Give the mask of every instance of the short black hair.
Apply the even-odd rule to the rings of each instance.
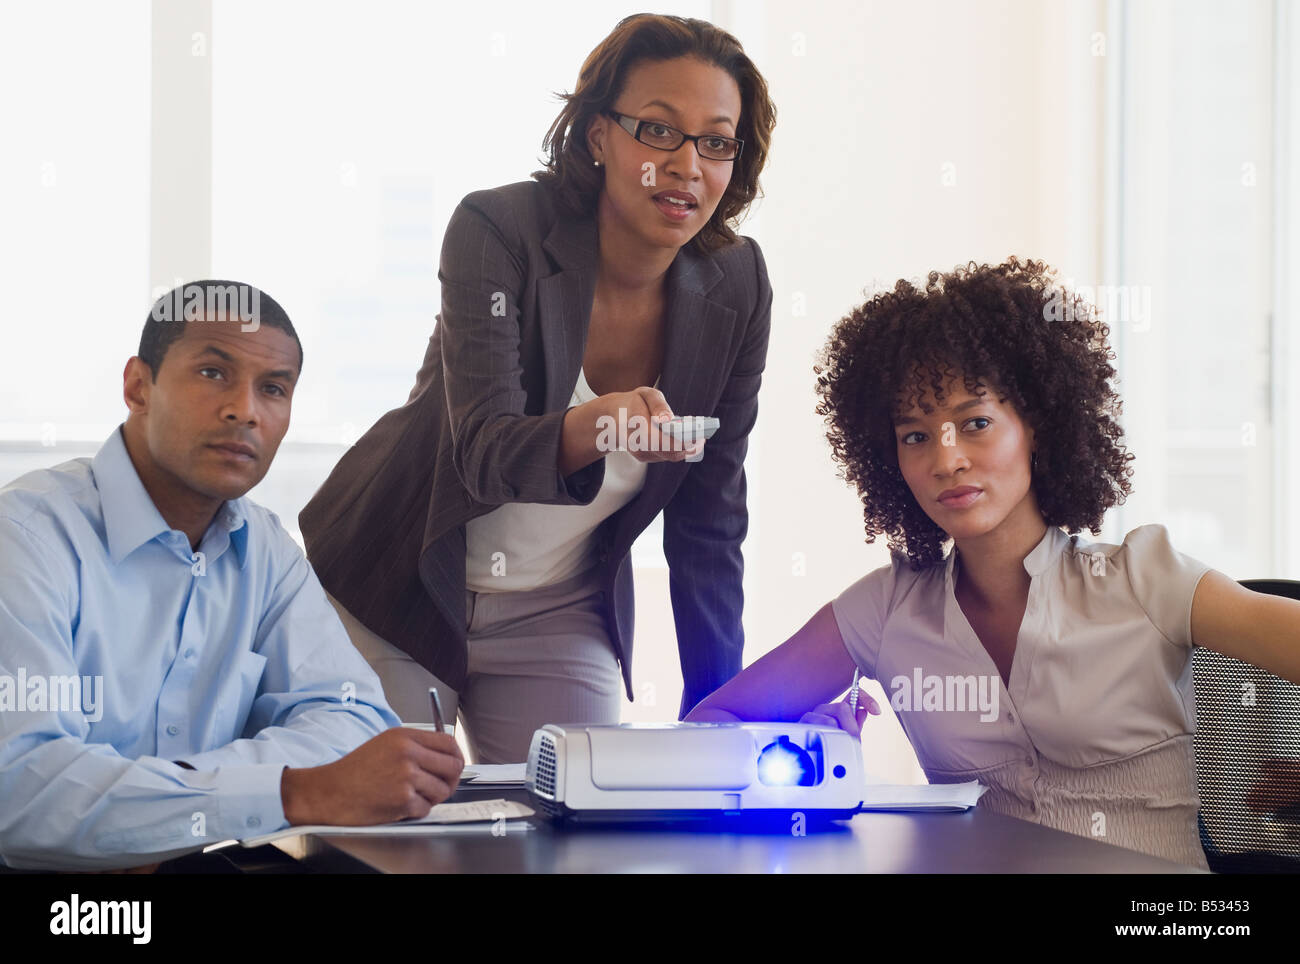
[[[303,352],[301,342],[291,321],[281,305],[260,289],[244,283],[227,280],[204,279],[185,283],[172,289],[154,302],[146,319],[137,354],[150,368],[155,383],[163,359],[168,349],[183,333],[182,322],[207,319],[224,311],[227,320],[236,320],[274,327],[283,331],[293,338],[299,352],[299,374],[302,368]]]

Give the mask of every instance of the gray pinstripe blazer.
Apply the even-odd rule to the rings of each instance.
[[[441,309],[415,385],[404,405],[385,414],[344,456],[298,517],[310,560],[325,588],[373,631],[400,648],[457,690],[467,677],[465,522],[509,501],[572,505],[589,503],[602,486],[604,459],[564,478],[556,467],[562,423],[581,366],[597,274],[597,231],[594,218],[574,220],[556,209],[549,189],[533,180],[467,194],[450,218],[440,258]],[[650,463],[641,493],[603,523],[597,532],[607,623],[630,697],[634,610],[630,545],[660,511],[664,511],[664,551],[670,566],[670,592],[685,686],[680,716],[741,669],[742,545],[747,529],[744,459],[767,352],[772,294],[762,253],[752,238],[705,257],[682,247],[668,271],[665,361],[659,385],[674,413],[717,416],[722,423],[699,463]]]

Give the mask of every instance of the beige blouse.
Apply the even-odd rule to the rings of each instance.
[[[1174,550],[1163,525],[1145,525],[1131,531],[1120,545],[1093,543],[1052,526],[1023,562],[1032,581],[1007,686],[955,600],[953,577],[956,549],[948,553],[945,563],[917,572],[896,552],[890,564],[865,575],[831,602],[847,650],[866,676],[880,681],[931,783],[977,780],[989,787],[978,803],[995,811],[1208,870],[1200,843],[1193,738],[1195,714],[1189,618],[1195,586],[1209,567]],[[989,699],[975,699],[981,685]]]

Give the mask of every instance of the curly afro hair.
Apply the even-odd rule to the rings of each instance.
[[[927,391],[942,405],[945,385],[959,373],[969,393],[997,392],[1036,433],[1036,460],[1031,483],[1045,523],[1075,533],[1085,526],[1096,534],[1108,507],[1123,503],[1130,492],[1131,454],[1126,453],[1118,418],[1123,404],[1110,386],[1115,355],[1106,342],[1110,331],[1084,298],[1065,289],[1045,263],[1013,258],[998,266],[968,264],[948,273],[929,272],[923,291],[903,279],[890,291],[879,293],[837,323],[816,365],[819,414],[826,417],[827,434],[841,477],[855,485],[863,503],[867,543],[884,533],[891,549],[903,553],[915,570],[940,563],[948,536],[921,508],[899,470],[893,421],[916,404],[928,414]]]

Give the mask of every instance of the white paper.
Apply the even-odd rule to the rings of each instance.
[[[425,817],[387,824],[363,826],[315,825],[295,826],[239,841],[243,847],[254,847],[287,837],[304,834],[325,835],[348,835],[433,834],[449,832],[479,832],[500,827],[510,830],[526,830],[532,826],[521,819],[535,815],[535,811],[524,804],[503,799],[481,801],[446,803],[434,806]]]
[[[535,811],[525,804],[504,799],[445,803],[434,806],[426,817],[411,822],[424,823],[459,823],[479,821],[491,821],[532,816]]]
[[[468,765],[464,767],[460,778],[462,782],[475,783],[506,783],[524,785],[526,778],[526,763]]]
[[[988,788],[977,781],[950,784],[900,785],[869,785],[864,788],[863,810],[930,811],[963,811],[975,806],[979,798]]]

